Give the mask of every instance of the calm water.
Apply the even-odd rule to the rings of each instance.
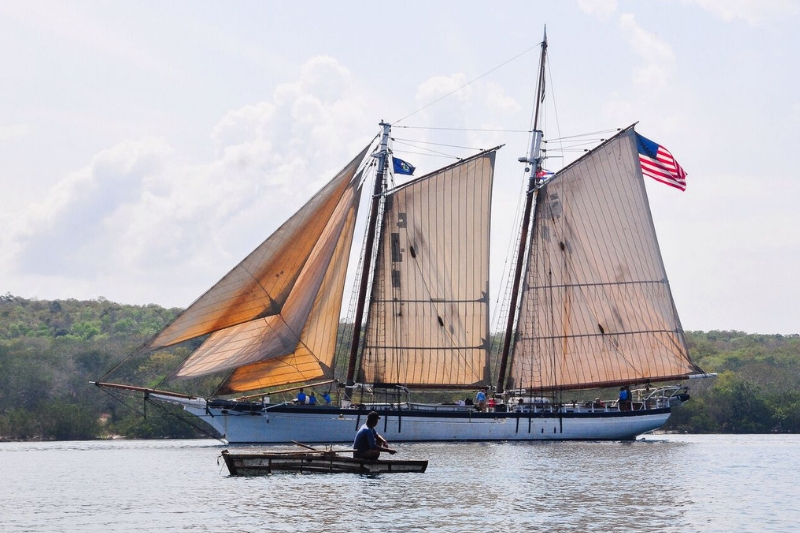
[[[429,444],[398,444],[398,457],[430,460],[426,474],[392,474],[373,477],[353,475],[283,474],[253,478],[232,478],[217,457],[224,447],[213,441],[133,441],[0,444],[0,532],[17,532],[327,532],[458,531],[691,532],[792,532],[800,530],[800,494],[797,477],[800,460],[800,436],[668,436],[652,436],[631,443]]]

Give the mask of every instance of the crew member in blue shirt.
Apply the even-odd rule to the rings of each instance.
[[[353,457],[361,459],[378,459],[382,451],[392,454],[396,453],[396,450],[390,449],[386,440],[378,434],[375,428],[380,418],[377,412],[373,411],[368,414],[366,422],[357,432],[353,445]]]
[[[632,397],[631,392],[628,385],[620,388],[619,399],[619,409],[622,411],[628,411],[632,409]]]
[[[476,395],[476,399],[475,403],[476,405],[476,409],[480,411],[484,411],[486,402],[486,395],[485,391],[481,388]]]

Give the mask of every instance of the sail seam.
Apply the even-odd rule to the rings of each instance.
[[[483,296],[482,298],[472,299],[443,299],[439,298],[419,299],[413,299],[403,298],[402,300],[388,299],[373,299],[373,302],[380,303],[396,302],[397,301],[404,303],[482,303],[487,299]]]
[[[559,288],[588,287],[614,286],[635,285],[654,285],[667,284],[666,280],[645,280],[641,281],[611,282],[583,283],[550,285],[532,285],[530,290],[537,289]]]
[[[629,336],[656,333],[666,333],[670,334],[675,333],[675,331],[662,329],[663,330],[646,330],[638,331],[616,332],[595,333],[591,334],[567,335],[541,336],[521,336],[520,340],[539,340],[562,339],[590,338],[616,336]]]

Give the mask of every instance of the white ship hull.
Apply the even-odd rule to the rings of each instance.
[[[534,441],[557,440],[629,440],[662,426],[670,416],[670,407],[658,409],[622,412],[616,410],[568,409],[564,412],[496,412],[482,413],[467,409],[391,410],[375,409],[382,415],[377,430],[391,442],[456,441]],[[185,410],[197,416],[217,431],[231,444],[288,443],[294,441],[308,443],[351,443],[359,426],[363,424],[370,409],[344,409],[321,407],[272,406],[266,409],[242,410],[198,405],[196,400],[194,404],[184,405]]]

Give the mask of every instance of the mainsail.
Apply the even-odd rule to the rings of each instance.
[[[387,192],[383,215],[362,358],[360,379],[373,384],[400,384],[410,387],[472,387],[489,383],[488,355],[489,351],[489,239],[492,186],[495,150],[490,150],[405,184]]]
[[[524,279],[508,388],[548,391],[596,387],[676,379],[703,372],[690,361],[682,328],[675,309],[654,228],[638,158],[634,129],[630,127],[557,174],[538,189],[526,274]]]
[[[367,152],[368,146],[343,169],[304,206],[245,259],[142,348],[151,350],[210,334],[204,342],[171,376],[180,378],[195,377],[227,370],[235,370],[222,386],[221,391],[236,392],[260,389],[278,383],[293,383],[331,374],[342,294],[361,188],[361,173],[357,171]]]

